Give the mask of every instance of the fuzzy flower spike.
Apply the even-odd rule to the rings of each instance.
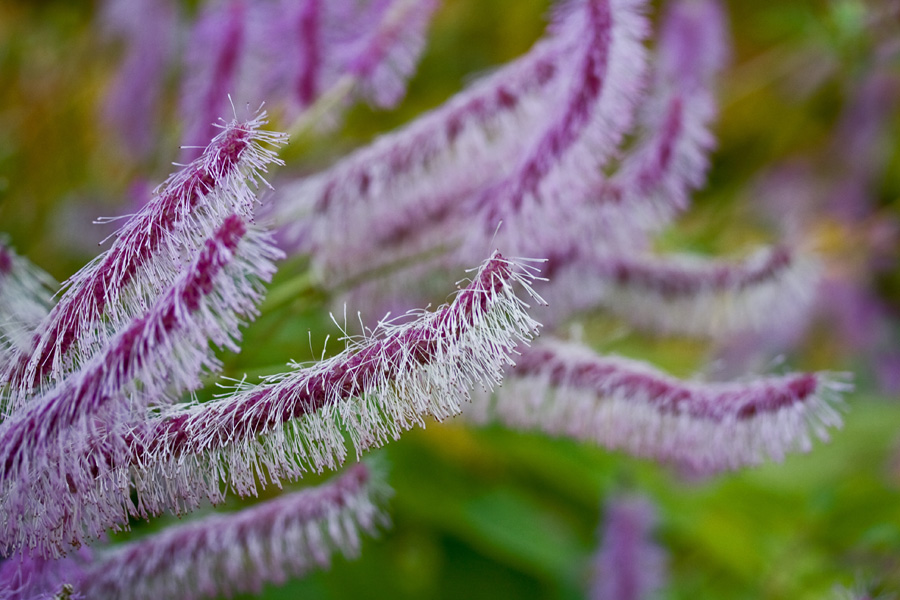
[[[15,252],[6,242],[4,238],[0,237],[0,364],[5,364],[17,353],[27,348],[37,326],[46,316],[52,305],[52,290],[56,285],[52,278]]]
[[[264,113],[247,122],[234,121],[224,126],[199,158],[173,175],[156,190],[154,198],[119,231],[112,247],[66,282],[64,293],[50,314],[41,324],[28,350],[17,353],[0,374],[0,382],[8,385],[3,413],[9,415],[43,389],[75,371],[99,350],[111,336],[144,312],[146,308],[180,273],[186,256],[194,256],[214,230],[231,214],[248,217],[257,199],[251,185],[258,185],[269,164],[280,163],[270,147],[284,143],[284,135],[260,130],[266,122]]]
[[[213,402],[187,408],[174,408],[135,433],[131,443],[134,477],[142,509],[153,512],[167,508],[188,509],[204,495],[215,501],[222,499],[222,481],[240,495],[255,494],[260,481],[298,478],[306,471],[334,468],[346,460],[346,433],[359,454],[365,449],[384,444],[416,425],[423,426],[428,415],[441,420],[459,413],[474,384],[490,388],[497,384],[517,345],[532,338],[539,325],[524,312],[528,305],[514,293],[517,284],[530,293],[531,271],[495,253],[451,303],[401,326],[383,322],[367,337],[351,343],[343,353],[310,367],[295,366],[295,370]]]
[[[388,524],[381,506],[390,492],[380,471],[362,463],[351,467],[342,474],[321,485],[282,495],[238,512],[214,514],[126,544],[80,550],[56,561],[50,561],[28,554],[19,554],[5,561],[0,569],[0,596],[11,600],[58,597],[70,592],[72,598],[89,598],[93,600],[128,598],[132,599],[177,598],[184,600],[219,597],[239,591],[259,593],[264,583],[283,583],[288,577],[301,575],[318,568],[328,568],[332,555],[340,553],[349,558],[359,554],[362,534],[375,535],[381,525]]]
[[[261,281],[269,279],[274,269],[272,262],[279,254],[262,234],[249,231],[241,218],[233,214],[214,232],[194,261],[148,310],[111,339],[104,349],[76,373],[40,398],[34,400],[0,424],[0,523],[5,553],[22,548],[35,548],[44,555],[65,551],[66,544],[79,544],[100,534],[108,527],[126,524],[131,507],[127,472],[114,467],[128,464],[129,450],[123,439],[135,421],[144,418],[147,405],[159,404],[161,399],[199,386],[202,370],[216,367],[209,342],[237,350],[236,339],[241,317],[254,316],[256,304],[262,297]]]
[[[601,446],[684,466],[698,472],[707,473],[756,465],[768,459],[779,461],[790,451],[810,451],[813,438],[828,439],[828,429],[841,426],[841,396],[851,387],[840,378],[826,373],[795,373],[730,383],[709,383],[679,380],[642,362],[616,357],[602,357],[581,346],[558,342],[541,344],[525,352],[495,397],[479,396],[470,414],[475,421],[496,419],[510,427],[535,430],[593,442]]]

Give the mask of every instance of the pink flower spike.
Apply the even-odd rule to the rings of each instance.
[[[268,280],[275,269],[271,261],[279,255],[266,238],[255,232],[248,233],[240,217],[233,215],[225,220],[195,260],[143,316],[136,319],[110,340],[103,352],[53,390],[33,401],[0,424],[0,514],[11,516],[3,521],[4,553],[32,547],[43,555],[52,555],[102,533],[107,527],[125,525],[132,509],[128,491],[128,473],[115,467],[128,464],[130,453],[122,440],[135,420],[142,421],[146,407],[162,403],[167,396],[198,387],[202,370],[218,367],[209,342],[237,350],[236,338],[241,316],[252,315],[264,292],[259,280]]]
[[[260,593],[263,583],[284,583],[287,579],[329,566],[331,556],[339,552],[350,559],[357,556],[361,547],[360,533],[375,535],[388,520],[379,506],[390,492],[380,475],[364,464],[357,464],[323,485],[284,495],[232,514],[218,514],[167,529],[161,533],[99,552],[76,589],[87,598],[97,599],[126,597],[135,599],[178,598],[184,600],[219,597],[237,592]]]
[[[529,53],[461,92],[440,107],[418,118],[406,127],[378,138],[374,143],[349,155],[326,171],[282,187],[277,197],[276,218],[279,225],[290,225],[289,238],[295,242],[302,237],[304,251],[316,250],[317,261],[338,262],[351,253],[357,261],[364,255],[348,252],[334,241],[358,238],[357,232],[374,226],[404,211],[425,211],[439,199],[454,198],[450,190],[467,189],[496,175],[498,163],[519,151],[520,135],[533,129],[552,97],[549,90],[559,81],[560,61],[570,41],[551,37],[535,45]]]
[[[725,20],[722,7],[714,0],[681,0],[670,4],[662,24],[662,30],[654,58],[655,72],[653,88],[638,113],[638,140],[623,158],[619,170],[594,191],[582,217],[588,225],[588,239],[594,239],[601,230],[608,246],[632,246],[648,234],[659,230],[688,206],[691,192],[704,183],[709,165],[709,154],[716,144],[710,127],[717,115],[717,108],[713,93],[715,78],[723,68],[727,55]]]
[[[377,106],[388,109],[397,104],[406,92],[406,81],[414,70],[426,42],[425,33],[438,4],[437,0],[393,0],[387,7],[377,28],[345,50],[346,72],[357,78],[361,93]]]
[[[300,478],[305,471],[336,467],[347,459],[345,435],[349,435],[358,455],[366,449],[386,443],[416,425],[423,426],[428,415],[441,420],[459,413],[473,385],[494,386],[519,343],[531,339],[539,325],[525,314],[526,304],[514,294],[516,282],[530,292],[528,271],[498,255],[486,262],[467,287],[458,293],[452,303],[432,313],[420,313],[414,321],[400,325],[382,322],[374,331],[333,358],[269,379],[257,387],[240,387],[234,394],[197,406],[172,408],[134,432],[130,440],[133,470],[141,510],[153,513],[169,508],[186,511],[204,495],[217,502],[223,498],[222,482],[241,495],[255,494],[260,481]]]
[[[553,275],[560,303],[556,310],[561,317],[575,312],[601,308],[608,310],[640,328],[670,334],[710,337],[762,329],[773,326],[773,319],[786,324],[802,321],[813,302],[818,285],[820,268],[814,259],[787,247],[777,246],[761,249],[740,261],[715,260],[690,255],[646,256],[615,255],[574,260],[565,268],[551,261],[551,266],[559,269],[558,275]]]
[[[206,142],[215,132],[215,124],[228,107],[229,94],[235,93],[241,63],[245,53],[247,31],[248,9],[245,5],[245,0],[224,0],[209,3],[203,8],[188,37],[186,53],[186,75],[182,86],[181,107],[182,120],[186,129],[183,138],[184,145],[193,147]],[[189,147],[188,158],[193,159],[198,152]]]
[[[4,370],[3,377],[11,389],[7,415],[49,383],[57,382],[76,370],[100,349],[112,335],[138,316],[179,273],[185,256],[194,256],[214,230],[232,213],[249,216],[257,199],[251,185],[259,186],[268,164],[281,164],[270,147],[284,143],[284,135],[260,130],[266,122],[263,112],[253,120],[226,124],[198,159],[173,175],[155,191],[155,197],[120,230],[111,248],[67,281],[59,303],[41,325],[30,350],[19,354]]]
[[[787,452],[811,450],[813,436],[827,441],[829,428],[840,427],[842,420],[836,408],[842,406],[841,395],[851,387],[832,375],[821,373],[797,373],[735,383],[708,383],[679,380],[640,362],[616,357],[602,357],[585,348],[560,342],[543,344],[525,352],[492,400],[486,394],[477,398],[470,415],[476,422],[496,419],[510,427],[539,430],[550,434],[591,441],[610,450],[623,450],[633,455],[667,461],[705,473],[759,464],[767,459],[781,461]]]
[[[111,128],[124,138],[122,147],[136,156],[147,156],[154,148],[156,127],[159,122],[161,93],[165,86],[165,76],[178,44],[179,25],[176,11],[171,0],[108,0],[104,4],[102,17],[104,28],[126,45],[125,56],[108,91],[104,104],[104,115]]]
[[[601,168],[607,165],[631,125],[642,88],[647,55],[642,43],[648,32],[648,23],[641,13],[645,3],[640,0],[581,0],[563,4],[558,22],[564,36],[577,40],[574,53],[567,58],[572,64],[566,72],[566,86],[554,106],[543,116],[543,127],[511,171],[475,197],[475,208],[482,211],[484,221],[483,228],[474,230],[473,247],[478,247],[493,236],[499,222],[505,220],[507,224],[497,232],[501,240],[509,238],[507,251],[540,252],[545,244],[568,238],[575,203],[602,180]],[[553,231],[550,241],[539,240],[548,230]]]
[[[602,545],[597,557],[590,595],[590,600],[651,600],[663,588],[666,578],[666,553],[654,543],[651,536],[657,520],[655,508],[648,499],[638,496],[620,496],[607,500],[601,537]]]
[[[719,0],[676,0],[668,4],[659,36],[658,65],[657,77],[688,92],[697,87],[708,88],[730,58],[730,49],[727,41],[728,26],[724,8]]]
[[[4,364],[11,360],[17,353],[27,350],[38,326],[48,313],[52,304],[52,291],[57,285],[50,276],[13,251],[3,236],[0,236],[0,364]]]

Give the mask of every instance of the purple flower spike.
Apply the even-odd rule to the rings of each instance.
[[[93,559],[94,552],[85,546],[63,558],[49,559],[26,553],[20,553],[6,559],[0,566],[0,598],[7,600],[88,600],[80,591],[80,585],[87,567]]]
[[[205,6],[189,34],[187,46],[186,71],[182,92],[181,103],[182,119],[187,128],[183,138],[184,145],[194,147],[204,143],[214,135],[216,121],[228,110],[228,95],[236,92],[240,67],[245,51],[247,32],[248,9],[245,5],[245,0],[223,0],[211,2]],[[189,158],[194,158],[198,151],[189,152]]]
[[[57,285],[50,276],[13,251],[4,238],[0,237],[0,364],[4,364],[11,360],[17,353],[27,350],[37,327],[46,316],[52,305],[52,291]]]
[[[596,560],[596,565],[590,595],[590,600],[651,600],[663,588],[666,578],[666,553],[652,541],[651,536],[656,523],[656,511],[648,499],[637,496],[612,498],[607,502],[602,533],[602,545]]]
[[[104,5],[103,16],[104,24],[111,34],[119,38],[127,45],[125,57],[108,92],[104,108],[105,117],[115,131],[124,137],[124,147],[139,156],[148,154],[154,147],[154,137],[159,114],[159,106],[167,69],[173,57],[177,42],[178,25],[176,12],[170,0],[110,0]]]
[[[302,575],[312,570],[329,567],[331,555],[339,552],[347,557],[356,557],[361,549],[360,533],[374,536],[387,519],[379,507],[389,492],[383,481],[364,464],[357,464],[335,479],[323,485],[284,495],[234,514],[219,514],[168,529],[163,532],[123,546],[114,546],[99,553],[75,590],[92,599],[130,598],[135,599],[178,598],[184,600],[219,597],[237,592],[259,593],[264,583],[282,583],[288,578]]]
[[[171,177],[156,190],[155,198],[120,230],[112,247],[66,282],[65,291],[56,307],[42,323],[30,349],[17,355],[3,371],[1,380],[9,384],[8,415],[49,382],[57,382],[91,358],[113,334],[141,315],[145,309],[178,274],[185,256],[195,256],[209,235],[231,214],[250,215],[257,198],[251,184],[258,186],[268,165],[280,162],[271,149],[264,147],[284,143],[284,135],[259,130],[266,122],[263,114],[248,122],[227,124],[206,149],[202,156]]]
[[[255,494],[260,481],[300,478],[305,471],[336,467],[346,460],[345,436],[348,432],[357,452],[386,443],[416,425],[423,426],[427,415],[441,420],[459,413],[474,384],[491,387],[497,383],[517,344],[534,336],[537,325],[524,311],[526,304],[514,294],[514,282],[528,287],[530,274],[496,254],[450,304],[401,326],[383,322],[363,340],[353,341],[343,353],[309,367],[295,366],[295,371],[269,379],[257,387],[240,388],[232,395],[195,407],[173,408],[134,432],[130,440],[135,485],[142,510],[153,513],[167,508],[188,509],[205,495],[215,502],[223,498],[222,482],[241,495]]]
[[[344,71],[358,79],[358,85],[363,95],[378,107],[388,108],[394,106],[402,99],[406,89],[406,81],[415,68],[426,41],[425,35],[432,16],[438,4],[437,0],[395,0],[387,6],[379,26],[343,50]]]
[[[788,325],[803,321],[814,301],[820,272],[816,260],[785,247],[777,246],[760,250],[740,261],[712,260],[689,255],[649,256],[604,256],[573,261],[551,261],[550,267],[560,272],[551,276],[560,301],[555,309],[560,318],[573,313],[602,307],[641,328],[664,333],[712,337],[773,327],[773,319]]]
[[[646,62],[646,54],[642,43],[648,32],[648,23],[641,13],[644,3],[640,0],[583,0],[563,4],[558,22],[566,30],[560,34],[578,40],[573,53],[566,58],[573,64],[565,73],[566,83],[553,108],[544,115],[543,129],[504,177],[475,196],[473,205],[483,213],[484,225],[471,242],[477,248],[493,236],[499,222],[504,219],[510,222],[498,232],[501,239],[509,238],[509,251],[535,252],[542,244],[534,239],[549,230],[554,233],[549,244],[569,237],[565,223],[572,223],[572,205],[601,180],[600,168],[606,166],[631,125],[641,90]]]
[[[688,206],[690,192],[704,183],[709,163],[708,155],[716,142],[709,127],[716,116],[716,105],[713,95],[715,78],[724,66],[727,55],[725,20],[722,7],[714,0],[681,0],[671,4],[662,24],[662,30],[653,63],[655,67],[653,88],[640,109],[637,128],[640,135],[634,147],[624,156],[619,170],[599,186],[585,207],[587,214],[592,214],[587,233],[593,237],[601,230],[612,245],[627,246],[670,223],[672,218]]]
[[[724,8],[718,0],[676,0],[668,5],[659,36],[658,69],[657,77],[688,91],[695,87],[708,87],[728,61],[731,51],[727,40],[727,21]]]
[[[259,280],[268,280],[275,268],[270,261],[279,254],[260,234],[248,233],[240,216],[227,217],[194,261],[152,307],[110,340],[103,352],[53,390],[19,410],[0,425],[0,513],[8,516],[3,522],[3,553],[27,547],[45,555],[53,555],[101,534],[107,527],[125,525],[132,509],[129,494],[128,473],[115,467],[128,464],[130,453],[122,438],[148,406],[162,403],[167,395],[198,387],[201,370],[217,367],[208,342],[235,349],[240,316],[252,314],[263,293]]]
[[[616,357],[600,357],[584,347],[560,343],[544,343],[524,353],[493,399],[481,395],[469,415],[476,421],[498,420],[514,428],[535,429],[551,434],[592,441],[608,449],[621,449],[633,455],[677,463],[703,474],[758,464],[768,458],[780,462],[788,451],[809,451],[813,436],[826,440],[829,428],[840,427],[840,395],[851,387],[828,373],[798,373],[737,383],[709,383],[681,381],[640,362]]]

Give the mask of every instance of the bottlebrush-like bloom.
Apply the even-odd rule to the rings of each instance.
[[[649,600],[664,587],[666,578],[665,552],[650,539],[656,523],[656,511],[648,499],[638,496],[615,496],[606,502],[601,538],[602,545],[596,560],[590,593],[590,600]]]
[[[50,310],[52,291],[56,284],[51,277],[14,252],[4,238],[0,238],[0,364],[5,364],[18,352],[27,349],[34,331]]]
[[[184,79],[181,107],[182,118],[188,129],[183,135],[184,145],[196,147],[212,137],[216,120],[227,109],[224,104],[236,88],[240,65],[248,44],[249,10],[246,0],[222,0],[208,3],[202,10],[189,34],[186,56],[186,75]]]
[[[47,555],[101,534],[106,528],[126,525],[129,514],[145,516],[170,509],[182,512],[195,508],[204,497],[220,502],[229,487],[241,495],[254,494],[260,481],[299,477],[308,469],[334,468],[346,459],[344,433],[348,432],[358,452],[394,439],[428,415],[441,419],[457,414],[473,383],[495,384],[516,344],[534,335],[537,324],[527,316],[512,287],[515,281],[527,286],[528,272],[497,255],[485,264],[468,287],[459,293],[453,303],[406,325],[381,324],[370,339],[351,345],[345,352],[320,364],[271,379],[263,385],[199,406],[177,407],[147,421],[130,416],[137,411],[122,400],[123,387],[135,375],[164,387],[169,380],[159,368],[183,369],[185,377],[194,377],[207,359],[194,331],[202,331],[186,313],[200,312],[200,317],[231,326],[228,311],[240,312],[241,306],[217,306],[217,299],[224,296],[231,303],[250,303],[257,298],[216,289],[212,274],[191,269],[149,313],[111,340],[107,350],[80,373],[0,425],[1,513],[10,516],[3,523],[6,552],[31,547]],[[212,245],[198,259],[196,265],[219,265]],[[250,253],[250,266],[259,268],[265,255]],[[243,277],[226,273],[217,279],[226,285]],[[213,309],[200,305],[202,293],[211,294]],[[137,490],[137,505],[132,504],[131,487]]]
[[[610,255],[567,263],[565,256],[550,265],[550,276],[559,302],[554,311],[557,317],[602,307],[642,329],[670,334],[716,337],[771,327],[776,323],[800,322],[813,303],[820,271],[817,261],[783,245],[762,249],[739,261],[716,260],[687,255],[640,256]]]
[[[590,441],[607,448],[626,450],[629,454],[675,463],[705,473],[758,464],[767,459],[781,461],[787,452],[810,450],[813,436],[827,440],[829,428],[841,426],[840,395],[850,388],[838,378],[824,373],[797,373],[732,383],[708,383],[677,380],[641,362],[615,357],[602,357],[581,346],[561,343],[544,343],[525,352],[493,398],[484,393],[466,414],[476,421],[496,420],[513,428],[530,429]]]
[[[414,255],[419,234],[428,230],[432,240],[441,239],[433,224],[454,217],[457,224],[463,200],[509,170],[521,152],[522,139],[531,139],[541,131],[567,83],[578,81],[563,62],[571,51],[585,54],[599,44],[595,50],[604,55],[612,41],[607,28],[605,37],[581,39],[588,2],[577,2],[569,11],[560,11],[547,39],[536,44],[528,54],[475,84],[436,109],[397,132],[382,137],[370,146],[356,151],[326,171],[283,188],[277,208],[279,223],[302,221],[291,226],[303,250],[313,252],[317,266],[323,274],[338,279],[356,274],[368,268],[364,261],[390,262],[391,243],[402,243],[405,253]],[[367,236],[356,235],[366,229]]]
[[[213,140],[200,158],[173,175],[157,189],[155,197],[119,231],[111,248],[67,281],[64,294],[38,329],[30,349],[19,353],[5,367],[2,380],[8,385],[5,412],[10,414],[23,404],[29,396],[39,394],[46,385],[59,381],[92,357],[111,336],[143,313],[145,309],[178,274],[185,257],[196,254],[209,236],[229,214],[250,215],[257,198],[250,184],[258,186],[269,164],[280,162],[268,146],[284,143],[283,135],[261,130],[265,114],[252,120],[227,124]]]
[[[388,521],[380,506],[389,491],[379,474],[363,464],[357,464],[338,477],[320,486],[286,494],[236,513],[216,514],[128,543],[89,551],[85,549],[59,560],[50,561],[27,554],[19,554],[7,560],[0,571],[0,595],[11,600],[50,596],[68,585],[74,596],[93,599],[114,598],[171,598],[192,599],[228,595],[238,592],[259,592],[263,583],[283,583],[288,577],[301,575],[316,568],[327,568],[335,552],[354,558],[360,551],[360,533],[372,535]]]
[[[589,235],[601,232],[619,247],[635,246],[635,241],[669,223],[674,215],[688,207],[689,193],[704,182],[714,138],[709,128],[716,115],[716,103],[712,93],[716,78],[724,66],[727,55],[725,20],[719,3],[709,0],[689,0],[670,3],[662,22],[654,57],[653,85],[639,112],[637,126],[639,137],[623,157],[619,168],[591,194],[584,207]]]
[[[307,0],[300,2],[285,0],[214,0],[205,5],[188,35],[186,72],[181,95],[182,120],[189,125],[184,138],[189,145],[210,138],[210,123],[227,108],[226,100],[229,93],[240,103],[258,104],[264,101],[293,115],[313,102],[343,79],[352,80],[356,93],[381,107],[393,106],[403,97],[406,81],[414,69],[425,43],[425,32],[437,5],[436,0]]]
[[[36,548],[43,554],[61,551],[68,544],[99,536],[109,526],[125,522],[131,506],[126,472],[107,473],[108,469],[128,464],[129,453],[123,437],[148,405],[162,403],[167,396],[199,387],[201,371],[217,366],[208,342],[235,350],[241,316],[251,316],[262,295],[260,280],[269,280],[274,269],[271,261],[280,254],[258,234],[247,235],[245,223],[237,216],[230,216],[210,238],[195,260],[142,317],[137,317],[108,343],[83,369],[0,423],[0,507],[6,552],[23,547]],[[97,512],[84,508],[84,503],[98,503]]]
[[[459,413],[472,385],[494,386],[518,343],[532,338],[538,325],[523,312],[526,306],[514,293],[514,283],[529,289],[530,273],[497,254],[483,265],[469,285],[455,296],[453,302],[401,326],[382,322],[368,337],[351,343],[343,353],[309,367],[296,366],[294,371],[212,402],[189,408],[176,407],[135,430],[130,443],[139,502],[146,511],[155,512],[172,505],[173,496],[187,507],[203,493],[215,502],[222,496],[221,481],[241,495],[255,494],[259,481],[301,477],[306,470],[332,469],[346,460],[345,434],[349,436],[357,452],[386,443],[431,416],[441,420]]]
[[[80,588],[87,598],[181,598],[186,600],[245,592],[260,593],[263,583],[282,583],[289,577],[299,576],[317,568],[328,568],[332,554],[339,552],[347,557],[356,557],[360,550],[360,533],[376,535],[378,527],[388,522],[380,507],[388,491],[385,483],[365,465],[358,464],[324,485],[280,496],[237,513],[215,515],[166,530],[162,533],[101,552],[86,573]]]
[[[634,112],[642,88],[646,57],[642,42],[649,30],[641,13],[645,4],[639,0],[599,0],[562,4],[561,10],[573,13],[572,21],[579,25],[566,32],[578,39],[577,51],[567,56],[572,65],[565,73],[563,91],[552,109],[545,116],[545,124],[510,169],[499,179],[474,196],[476,209],[481,211],[483,220],[480,236],[476,227],[476,246],[491,238],[499,222],[505,218],[510,226],[499,229],[500,247],[519,252],[526,248],[530,253],[567,238],[568,230],[562,226],[572,219],[575,206],[584,193],[602,180],[601,172],[631,127]],[[540,239],[549,235],[549,242]]]
[[[156,126],[159,120],[159,108],[168,68],[174,56],[177,43],[179,25],[175,8],[170,0],[107,0],[103,8],[102,16],[103,26],[110,34],[126,44],[125,57],[108,91],[104,109],[106,119],[115,131],[121,135],[124,149],[138,155],[147,155],[154,147]]]

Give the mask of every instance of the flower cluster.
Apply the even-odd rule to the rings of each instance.
[[[564,339],[565,326],[586,312],[605,310],[643,330],[716,339],[801,320],[811,305],[821,268],[803,246],[784,239],[737,260],[652,252],[653,237],[688,207],[691,193],[704,184],[713,138],[716,78],[729,57],[725,14],[716,0],[672,0],[653,35],[646,0],[566,0],[558,3],[546,34],[528,53],[475,82],[442,105],[312,175],[282,182],[268,200],[261,192],[288,136],[266,130],[266,112],[245,120],[216,121],[232,97],[240,104],[266,101],[295,132],[315,124],[326,110],[356,96],[382,107],[398,103],[424,44],[424,32],[437,4],[434,0],[210,0],[190,23],[168,2],[109,0],[101,17],[108,34],[126,39],[127,55],[109,93],[106,114],[138,154],[155,145],[144,116],[159,113],[160,90],[177,57],[160,39],[183,39],[180,115],[190,161],[167,179],[117,233],[109,249],[66,281],[53,299],[53,282],[0,240],[0,553],[0,597],[205,597],[250,590],[327,565],[333,553],[358,554],[361,532],[372,535],[387,521],[381,505],[388,493],[379,468],[359,462],[319,487],[284,494],[239,512],[209,516],[123,545],[101,543],[107,532],[127,529],[131,519],[179,514],[334,469],[417,426],[463,413],[470,423],[492,423],[576,439],[707,474],[782,459],[840,426],[845,377],[827,373],[793,373],[719,382],[679,380],[644,362],[612,356]],[[204,401],[196,396],[222,372],[221,350],[240,351],[241,328],[256,317],[279,260],[287,254],[307,255],[316,281],[336,298],[377,310],[424,305],[433,287],[483,259],[448,302],[433,310],[404,310],[355,336],[344,331],[345,350],[313,364],[290,363],[288,370]],[[661,553],[644,547],[654,516],[646,504],[626,499],[611,502],[594,594],[597,598],[638,598],[662,585]],[[550,338],[529,347],[540,326],[542,320]],[[259,223],[269,220],[280,228],[277,239]]]

